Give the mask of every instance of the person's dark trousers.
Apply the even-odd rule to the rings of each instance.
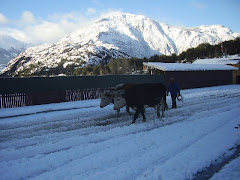
[[[177,95],[172,95],[171,93],[172,103],[172,109],[177,108],[176,101]]]

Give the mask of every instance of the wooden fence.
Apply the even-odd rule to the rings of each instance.
[[[25,93],[17,93],[13,94],[8,94],[0,95],[0,107],[3,108],[11,108],[18,107],[27,106],[32,104],[32,98],[31,94]]]
[[[74,90],[66,90],[61,96],[61,93],[57,92],[39,93],[35,94],[27,93],[20,93],[8,94],[0,95],[0,108],[10,108],[21,107],[25,106],[36,105],[52,103],[66,102],[83,100],[96,99],[100,98],[101,93],[102,93],[107,89],[102,89],[98,88],[96,89],[86,89],[80,90],[82,89]]]
[[[92,99],[96,99],[100,98],[101,93],[102,93],[107,89],[102,89],[99,88],[95,89],[90,89],[80,90],[82,89],[74,90],[67,90],[66,93],[66,100],[67,102],[70,101],[87,100]]]
[[[95,76],[61,77],[31,78],[0,78],[0,108],[10,108],[26,106],[35,105],[54,103],[74,101],[83,100],[95,99],[100,98],[100,94],[105,90],[115,86],[119,84],[126,83],[132,83],[136,84],[145,83],[165,83],[165,77],[162,75],[117,75],[115,76],[111,75],[109,76]]]

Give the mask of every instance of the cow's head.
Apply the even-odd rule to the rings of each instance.
[[[102,93],[100,97],[101,99],[100,103],[100,107],[102,108],[113,102],[113,93],[112,93],[109,91],[104,91],[106,92]]]
[[[114,96],[114,110],[116,110],[121,108],[125,106],[126,105],[126,101],[124,97],[123,98],[124,91],[118,91]]]

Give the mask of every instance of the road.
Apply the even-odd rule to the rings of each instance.
[[[137,120],[136,124],[131,124],[133,116],[129,116],[125,110],[121,109],[121,115],[118,119],[112,105],[103,108],[99,108],[99,100],[94,100],[65,103],[8,109],[0,109],[0,179],[7,179],[88,179],[167,179],[192,179],[195,175],[226,155],[229,150],[239,145],[240,141],[240,130],[235,128],[240,122],[240,85],[234,85],[186,90],[182,91],[184,102],[178,102],[178,108],[166,111],[164,119],[157,119],[156,109],[148,108],[146,112],[147,123],[143,123],[141,115]],[[166,101],[171,104],[169,96]]]

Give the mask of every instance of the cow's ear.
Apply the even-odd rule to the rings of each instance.
[[[119,89],[120,89],[125,85],[123,84],[119,84],[114,88]]]
[[[123,95],[125,92],[125,90],[118,90],[116,93],[116,94]]]

